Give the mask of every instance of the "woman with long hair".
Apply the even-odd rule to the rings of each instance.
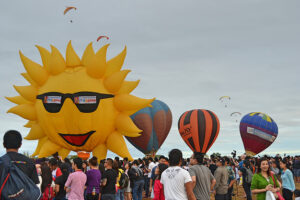
[[[162,172],[168,168],[169,167],[165,164],[159,164],[157,168],[156,166],[155,172],[156,178],[154,185],[154,196],[153,200],[165,200],[163,186],[160,181],[161,177],[161,174],[164,173]]]
[[[265,200],[266,198],[266,192],[269,191],[275,193],[280,191],[280,184],[276,177],[272,173],[271,175],[270,169],[269,162],[267,158],[262,158],[259,162],[258,164],[258,168],[257,173],[253,175],[251,186],[252,193],[257,195],[257,200]],[[274,183],[275,181],[275,185]]]
[[[60,169],[61,169],[62,175],[56,178],[55,183],[55,194],[56,192],[55,200],[66,200],[66,192],[64,188],[66,182],[68,178],[70,172],[69,165],[68,163],[62,163]]]
[[[52,173],[50,168],[47,164],[43,164],[41,168],[41,175],[42,181],[41,188],[42,196],[41,200],[49,200],[53,199],[53,189],[51,188],[52,178]]]
[[[284,159],[280,161],[280,167],[282,170],[281,176],[282,184],[282,193],[285,200],[292,200],[293,198],[293,193],[295,190],[295,185],[293,177],[293,173],[290,170],[290,165],[289,161]]]

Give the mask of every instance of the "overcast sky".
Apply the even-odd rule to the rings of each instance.
[[[263,112],[271,116],[278,125],[279,135],[273,144],[264,153],[278,153],[300,154],[300,24],[299,0],[282,1],[274,0],[183,0],[91,0],[87,1],[71,0],[67,1],[57,0],[18,0],[0,1],[0,66],[2,70],[0,81],[0,122],[1,144],[4,131],[17,128],[25,136],[29,130],[23,127],[26,120],[5,112],[14,105],[7,101],[3,96],[16,96],[17,92],[13,89],[13,85],[27,85],[21,74],[24,70],[18,54],[19,49],[31,59],[41,63],[38,52],[34,45],[38,44],[49,49],[50,44],[56,45],[64,55],[67,43],[71,39],[75,49],[80,56],[88,43],[92,41],[97,49],[106,41],[95,42],[99,35],[106,35],[110,37],[109,57],[116,55],[127,45],[127,56],[124,67],[132,70],[127,80],[142,80],[133,94],[145,98],[155,97],[169,105],[173,114],[173,125],[170,133],[158,154],[165,154],[174,147],[180,148],[187,157],[191,152],[182,140],[177,129],[177,122],[180,115],[187,110],[199,108],[208,109],[216,113],[220,120],[221,127],[219,136],[209,153],[218,152],[229,154],[234,148],[240,153],[245,152],[239,132],[239,124],[229,114],[238,110],[244,115],[251,112]],[[37,142],[25,140],[20,151],[33,152]],[[232,100],[226,109],[219,101],[219,97],[224,95],[231,96]],[[76,6],[78,10],[69,12],[65,17],[63,13],[66,6]],[[129,145],[130,151],[134,157],[141,157],[142,154]],[[5,153],[2,147],[0,154]]]

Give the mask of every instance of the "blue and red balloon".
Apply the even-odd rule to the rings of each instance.
[[[258,112],[254,112],[248,114],[243,117],[240,123],[240,132],[244,145],[245,150],[247,155],[253,156],[263,151],[267,148],[274,142],[278,135],[278,129],[277,125],[273,119],[267,115],[263,113]]]
[[[142,130],[141,136],[137,137],[126,137],[129,142],[135,147],[142,152],[147,155],[154,155],[159,149],[165,140],[168,135],[171,128],[172,122],[172,114],[168,106],[164,102],[156,100],[150,104],[153,106],[142,109],[130,116],[133,121],[138,128]]]

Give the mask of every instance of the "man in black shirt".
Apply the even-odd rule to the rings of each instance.
[[[116,189],[115,185],[117,180],[118,174],[116,170],[112,169],[113,161],[113,160],[109,158],[105,161],[104,166],[106,169],[104,173],[103,172],[102,183],[101,185],[103,186],[102,190],[101,199],[104,200],[115,200]]]
[[[10,158],[18,168],[19,168],[36,184],[40,183],[39,182],[39,181],[36,168],[34,162],[29,158],[22,154],[18,153],[18,149],[21,147],[22,143],[22,137],[21,135],[18,131],[12,130],[5,132],[3,139],[3,145],[6,149],[6,152]],[[3,169],[3,165],[0,165],[0,176],[2,173]]]

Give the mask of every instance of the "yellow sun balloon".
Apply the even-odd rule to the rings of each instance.
[[[109,45],[105,45],[95,53],[91,43],[87,46],[81,60],[78,56],[69,41],[66,52],[66,60],[54,46],[51,46],[51,53],[43,47],[37,46],[42,59],[43,66],[36,63],[26,57],[20,52],[20,56],[27,73],[22,73],[23,77],[31,84],[28,86],[13,86],[21,96],[11,97],[6,98],[17,105],[8,111],[29,120],[25,127],[31,128],[30,133],[24,138],[28,140],[38,140],[38,144],[33,155],[38,155],[38,157],[46,157],[58,152],[58,154],[64,158],[68,155],[70,151],[86,151],[91,152],[99,159],[106,159],[107,149],[123,157],[127,157],[132,160],[123,136],[136,137],[140,135],[141,130],[136,127],[129,116],[139,110],[150,105],[154,99],[144,99],[129,95],[137,86],[140,81],[124,81],[130,70],[121,70],[126,54],[126,46],[120,54],[106,62],[106,53]]]

